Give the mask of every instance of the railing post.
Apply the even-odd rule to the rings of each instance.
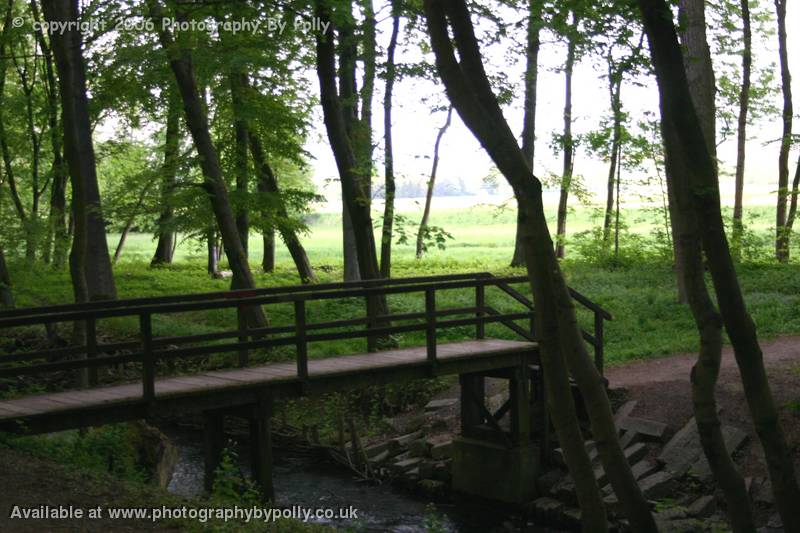
[[[306,333],[306,325],[305,304],[305,300],[295,300],[294,304],[295,316],[295,330],[297,357],[297,369],[298,377],[302,380],[306,380],[308,376],[308,359]]]
[[[428,362],[432,365],[436,365],[436,340],[435,293],[435,289],[425,289],[425,306],[426,328],[426,335],[427,357]]]
[[[367,327],[368,330],[372,329],[377,325],[374,318],[377,313],[376,310],[375,297],[371,296],[367,296],[366,299]],[[377,351],[377,339],[375,336],[368,333],[367,338],[367,352],[372,353]]]
[[[239,334],[238,339],[238,343],[244,343],[248,341],[247,328],[248,330],[247,319],[244,306],[237,306],[237,322]],[[247,348],[240,347],[238,350],[238,361],[239,367],[243,367],[247,366],[249,359],[249,354]]]
[[[140,332],[143,356],[143,397],[147,402],[154,400],[155,396],[154,384],[155,380],[155,362],[153,354],[152,337],[152,322],[150,313],[145,312],[140,315]]]
[[[476,339],[485,339],[485,324],[483,320],[485,304],[485,285],[478,279],[478,285],[476,285],[476,307],[478,310],[476,314],[477,321],[476,326]]]
[[[601,376],[603,375],[604,359],[604,319],[602,315],[599,311],[595,311],[594,314],[595,362],[596,367]]]
[[[96,321],[94,317],[88,317],[84,323],[85,324],[86,344],[86,353],[87,361],[94,359],[97,355]],[[87,379],[86,379],[88,386],[96,386],[98,382],[98,370],[96,366],[90,366],[85,369]]]

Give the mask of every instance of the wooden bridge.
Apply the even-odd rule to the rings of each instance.
[[[17,309],[0,313],[0,330],[17,338],[40,337],[43,329],[51,335],[59,322],[77,330],[84,339],[77,345],[31,350],[17,349],[0,354],[0,379],[8,383],[21,376],[60,376],[58,383],[76,383],[66,390],[20,396],[0,401],[0,431],[19,433],[43,433],[170,414],[204,413],[207,480],[209,486],[224,443],[224,416],[243,416],[250,420],[254,478],[261,483],[266,495],[272,496],[270,423],[272,400],[435,376],[458,375],[462,386],[461,415],[463,437],[510,448],[527,449],[534,433],[547,443],[549,426],[542,406],[544,395],[538,365],[533,302],[512,285],[528,282],[526,277],[496,277],[486,273],[451,275],[282,287]],[[165,335],[158,323],[169,315],[215,311],[228,314],[236,326],[227,331],[180,335]],[[593,315],[593,331],[583,331],[584,338],[594,349],[595,363],[603,371],[603,323],[611,314],[573,290],[573,298]],[[309,344],[365,338],[366,353],[324,358],[309,358]],[[101,343],[97,333],[99,321],[122,321],[139,324],[133,341]],[[260,305],[269,310],[290,310],[291,324],[248,329],[247,310]],[[490,412],[485,405],[484,378],[497,377],[509,380],[509,399],[496,413]],[[377,300],[399,295],[424,297],[424,310],[376,314]],[[315,306],[349,303],[363,301],[359,317],[313,322]],[[183,375],[174,370],[181,360],[212,357],[233,359],[229,367]],[[392,335],[424,333],[425,345],[378,350],[378,346]],[[444,330],[475,328],[469,339],[440,343]],[[458,297],[450,299],[471,304],[459,307],[443,307],[436,302],[443,291],[457,291]],[[487,337],[486,326],[497,324],[513,333],[514,340]],[[502,311],[489,304],[486,294],[490,290],[507,304],[519,307],[517,311]],[[278,347],[293,347],[294,359],[270,362],[288,351]],[[509,422],[502,428],[500,421],[508,414]]]

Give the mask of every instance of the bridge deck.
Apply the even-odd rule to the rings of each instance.
[[[242,368],[221,370],[192,375],[157,379],[155,383],[155,397],[153,403],[143,400],[141,382],[81,390],[42,394],[0,401],[0,430],[38,433],[139,418],[154,414],[198,411],[209,408],[242,406],[266,391],[277,398],[341,390],[360,385],[383,383],[439,375],[502,369],[533,361],[537,354],[537,345],[533,342],[492,339],[437,344],[437,362],[433,368],[427,360],[426,346],[312,360],[308,361],[308,379],[302,382],[297,375],[297,364],[293,361]]]

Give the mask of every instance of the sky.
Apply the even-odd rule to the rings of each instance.
[[[422,99],[437,98],[444,102],[443,89],[428,82],[404,80],[395,85],[393,132],[395,168],[399,178],[426,179],[430,172],[431,156],[436,133],[446,117],[444,111],[433,113]],[[557,70],[564,62],[565,48],[561,43],[542,43],[538,91],[536,157],[533,170],[538,177],[560,173],[561,159],[549,146],[553,134],[563,130],[564,76]],[[776,187],[778,144],[764,144],[781,136],[781,119],[776,115],[749,128],[745,193],[750,204],[772,204]],[[494,169],[491,161],[455,112],[452,125],[443,139],[440,154],[439,180],[464,180],[476,187]],[[605,66],[596,57],[588,57],[576,65],[573,84],[574,132],[584,133],[597,127],[601,118],[608,113],[608,99],[605,79],[600,75]],[[325,134],[320,110],[316,110],[307,150],[316,158],[312,161],[313,177],[323,195],[335,205],[339,198],[338,183],[326,181],[336,177],[335,165]],[[657,89],[654,78],[638,79],[644,86],[623,86],[623,105],[635,118],[645,110],[657,111]],[[579,150],[573,171],[583,176],[586,188],[600,201],[606,185],[607,164]],[[794,21],[800,21],[800,7],[797,2],[788,2],[787,15],[789,61],[793,79],[793,95],[800,95],[800,35],[792,31]],[[735,160],[735,137],[717,147],[721,163],[721,191],[724,203],[732,203],[733,187],[732,171]],[[504,71],[511,80],[523,80],[524,58],[515,63],[508,60],[508,51],[494,48],[484,52],[484,60],[489,71]],[[513,131],[520,132],[522,120],[522,87],[518,85],[514,100],[503,111]],[[376,155],[382,157],[382,110],[383,86],[378,82],[375,95],[374,139],[377,144]],[[777,36],[772,36],[767,43],[754,42],[755,63],[777,62]],[[640,175],[623,175],[622,184],[630,193],[621,195],[623,203],[641,202],[637,192],[652,192],[632,185]],[[379,41],[385,49],[390,21],[379,13]],[[374,183],[382,182],[382,158],[377,163],[379,171]],[[790,156],[792,173],[797,159],[796,149]],[[436,201],[437,206],[446,207],[450,200],[443,198]],[[503,201],[510,193],[502,191],[496,201]],[[399,49],[397,60],[419,55],[404,55]],[[795,96],[795,108],[800,108],[800,96]],[[795,118],[795,133],[800,129],[800,120]],[[310,86],[316,90],[318,86],[314,78]],[[776,66],[776,83],[780,80]],[[772,1],[764,6],[772,9]]]

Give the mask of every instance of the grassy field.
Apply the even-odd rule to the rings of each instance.
[[[697,349],[697,335],[688,309],[675,303],[675,284],[671,264],[652,251],[659,247],[646,234],[658,225],[653,210],[638,209],[624,212],[629,233],[623,237],[623,251],[633,259],[611,268],[594,262],[589,238],[568,242],[568,256],[563,265],[569,284],[612,312],[614,320],[607,324],[606,347],[607,360],[611,365],[632,359]],[[513,250],[514,212],[480,205],[471,209],[453,209],[436,212],[432,222],[453,234],[445,250],[433,250],[421,260],[414,259],[411,244],[395,247],[393,277],[461,272],[488,271],[498,274],[523,274],[522,270],[507,267]],[[174,266],[150,270],[148,263],[154,244],[150,235],[131,234],[122,259],[115,269],[119,297],[177,294],[227,289],[230,281],[212,279],[205,274],[204,248],[196,243],[181,242]],[[753,316],[763,337],[800,333],[800,268],[797,264],[781,265],[762,261],[742,263],[738,271]],[[17,262],[11,264],[17,302],[21,306],[71,301],[71,288],[66,272],[55,272],[45,267],[28,269]],[[324,213],[310,218],[310,232],[303,241],[322,281],[339,281],[341,274],[340,235],[337,216]],[[232,329],[234,315],[224,310],[156,317],[156,333],[173,335]],[[315,303],[309,307],[309,320],[317,321],[363,314],[363,302]],[[256,273],[259,286],[289,285],[298,281],[287,252],[281,245],[277,254],[278,268],[274,274]],[[768,256],[768,208],[751,211],[754,246]],[[363,339],[311,346],[312,358],[363,351]],[[573,234],[598,226],[596,213],[588,208],[573,212],[569,227]],[[395,312],[423,310],[421,294],[390,297],[390,306]],[[101,329],[114,336],[133,335],[137,325],[122,319],[99,324]],[[441,307],[468,305],[472,292],[449,291],[440,297]],[[292,310],[287,306],[271,306],[268,311],[275,325],[292,321]],[[501,309],[519,310],[518,306],[498,292],[488,292],[489,303]],[[407,334],[397,340],[402,345],[425,344],[423,335]],[[260,239],[250,240],[254,272],[261,254]],[[471,327],[446,332],[443,338],[464,338],[472,332]],[[513,338],[513,333],[498,325],[489,329],[490,335]],[[592,324],[590,315],[580,314],[587,328]],[[590,256],[581,257],[579,249]]]

